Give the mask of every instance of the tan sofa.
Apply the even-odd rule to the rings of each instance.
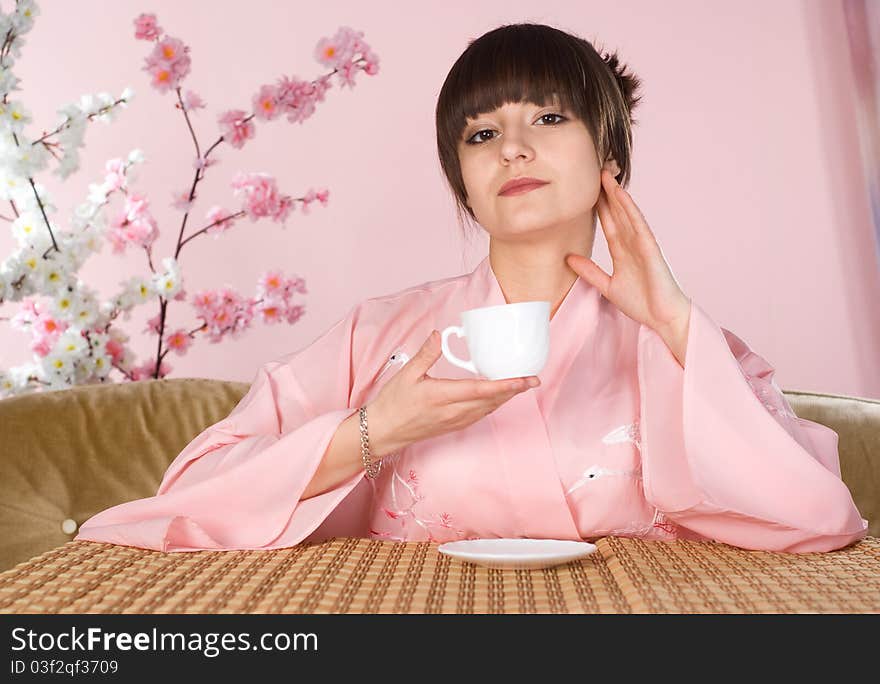
[[[154,495],[169,463],[201,430],[228,415],[248,389],[250,384],[207,379],[161,379],[119,384],[82,386],[59,391],[11,397],[0,401],[0,571],[72,540],[79,524],[99,511],[125,501]],[[870,523],[869,535],[880,536],[880,400],[801,392],[784,392],[798,416],[827,425],[838,433],[842,478],[846,482],[861,513]]]

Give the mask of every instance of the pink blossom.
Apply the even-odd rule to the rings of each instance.
[[[125,210],[126,216],[129,221],[134,221],[146,213],[149,202],[143,195],[136,193],[132,193],[126,196]]]
[[[273,299],[263,299],[259,304],[255,305],[256,312],[260,315],[262,322],[272,324],[281,322],[283,314],[286,308],[283,300]]]
[[[173,194],[172,205],[174,208],[182,211],[187,212],[191,209],[192,205],[196,198],[195,196],[190,200],[190,190],[182,190]]]
[[[195,157],[193,164],[193,168],[198,169],[205,169],[216,164],[219,160],[217,158],[213,157],[206,159],[202,157]]]
[[[357,71],[361,70],[370,75],[375,75],[378,71],[379,58],[363,39],[363,32],[357,32],[348,27],[340,27],[336,34],[331,38],[322,38],[318,43],[315,49],[315,57],[320,63],[333,68],[338,74],[343,86],[353,87],[355,83],[354,78]],[[358,54],[362,56],[356,60],[354,58]]]
[[[159,377],[162,378],[166,376],[171,372],[172,368],[169,364],[163,361],[159,367]],[[147,367],[148,375],[152,376],[154,373],[156,368],[156,364],[155,360],[151,360]]]
[[[157,42],[153,50],[145,59],[146,65],[142,68],[152,75],[151,85],[161,92],[166,92],[179,86],[181,80],[190,72],[191,60],[188,54],[190,48],[177,38],[166,37]]]
[[[188,74],[190,63],[190,58],[188,57],[189,47],[184,44],[181,40],[170,36],[167,36],[159,41],[148,58],[154,63],[163,63],[169,66],[177,78],[181,78]]]
[[[271,85],[262,85],[258,93],[253,98],[253,105],[255,117],[265,120],[274,120],[280,113],[277,98],[277,89]]]
[[[287,308],[285,315],[285,319],[288,324],[292,324],[297,322],[305,313],[305,307],[302,305],[294,305]]]
[[[192,342],[191,336],[183,329],[179,329],[166,336],[166,344],[168,348],[174,350],[177,354],[182,356],[185,355]]]
[[[141,13],[134,21],[135,27],[135,38],[145,40],[153,40],[157,39],[161,32],[161,28],[156,23],[156,16],[152,14]]]
[[[184,108],[188,111],[193,111],[205,107],[205,103],[197,93],[191,90],[187,90],[183,98],[183,102]]]
[[[107,341],[105,347],[106,351],[110,356],[113,364],[118,364],[124,356],[125,351],[123,345],[117,340],[111,339]]]
[[[12,322],[15,327],[29,327],[32,334],[32,343],[31,348],[33,352],[40,356],[46,356],[49,352],[61,333],[65,331],[69,326],[67,322],[55,318],[35,303],[29,298],[17,315],[13,318]]]
[[[227,334],[234,338],[250,326],[254,315],[253,302],[243,297],[229,288],[222,288],[214,292],[201,292],[194,296],[193,303],[198,315],[205,321],[210,343],[216,343],[222,340]]]
[[[150,85],[163,93],[175,89],[178,85],[170,68],[163,63],[156,63],[143,68],[151,75],[151,81]]]
[[[206,310],[213,307],[219,299],[216,293],[212,291],[203,291],[195,295],[192,302],[193,305],[197,310],[202,309]]]
[[[233,214],[220,206],[214,206],[207,212],[206,217],[209,224],[214,224],[206,230],[206,234],[213,234],[217,235],[231,228],[234,224],[234,220],[230,218]]]
[[[258,291],[270,295],[278,295],[284,291],[285,282],[285,278],[279,270],[273,270],[265,273],[258,282]]]
[[[307,294],[306,283],[302,278],[285,278],[280,271],[266,271],[257,283],[257,297],[268,299],[281,299],[286,304],[295,291],[303,294]]]
[[[309,212],[309,204],[317,199],[321,202],[321,204],[326,206],[329,193],[326,189],[322,191],[317,191],[310,189],[303,198],[301,198],[302,205],[301,210],[303,214],[307,215]]]
[[[315,111],[315,103],[324,100],[324,93],[330,86],[328,78],[322,78],[315,82],[302,81],[296,78],[281,77],[277,87],[277,100],[287,113],[287,120],[292,123],[297,122],[301,123]]]
[[[332,67],[336,67],[340,60],[339,54],[340,52],[339,47],[331,38],[322,38],[318,43],[315,49],[314,58],[320,63],[325,66]]]
[[[156,361],[153,359],[133,368],[129,371],[132,381],[143,380],[147,380],[153,378],[156,368]],[[159,368],[159,378],[165,377],[173,368],[163,361]]]
[[[360,32],[356,33],[348,27],[340,27],[332,38],[324,38],[320,39],[315,49],[315,59],[320,63],[328,67],[337,68],[350,61],[354,55],[357,48],[363,49],[365,45],[359,40],[364,33]]]
[[[218,119],[221,129],[221,133],[224,139],[236,148],[241,148],[248,139],[252,139],[255,135],[255,128],[251,120],[246,121],[247,113],[242,110],[230,110],[220,115]]]
[[[68,323],[54,318],[50,315],[44,315],[35,321],[34,328],[34,333],[47,336],[56,336],[68,328]]]
[[[355,84],[354,73],[359,70],[360,67],[355,63],[350,62],[340,66],[338,69],[338,73],[342,82],[341,86],[343,87],[347,86],[353,88]]]
[[[155,316],[147,321],[147,324],[143,331],[144,332],[157,335],[159,334],[159,329],[160,323],[161,313]]]
[[[158,225],[147,209],[148,203],[145,197],[136,193],[127,193],[124,207],[110,222],[110,229],[106,235],[112,244],[114,253],[122,252],[130,244],[145,247],[149,247],[158,236]]]
[[[355,31],[349,27],[344,26],[339,29],[339,31],[347,35],[348,39],[350,42],[350,48],[353,54],[369,52],[369,47],[367,43],[362,40],[364,35],[363,31]]]
[[[287,289],[289,293],[296,292],[303,294],[307,294],[306,283],[304,279],[300,277],[293,279],[289,279],[287,283]]]
[[[42,306],[33,298],[27,298],[22,303],[19,311],[15,316],[30,320],[39,316],[41,313]]]
[[[110,190],[117,190],[125,186],[126,182],[125,169],[125,162],[119,158],[107,160],[105,167],[106,172],[105,181]]]
[[[292,198],[280,195],[274,177],[264,173],[246,173],[239,172],[232,181],[232,185],[235,195],[244,194],[244,204],[243,208],[248,214],[252,222],[262,217],[269,217],[276,221],[284,221],[293,207]]]
[[[44,357],[48,355],[52,349],[53,343],[48,337],[43,337],[32,343],[30,350],[40,357]]]

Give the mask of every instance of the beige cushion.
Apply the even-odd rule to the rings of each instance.
[[[247,391],[250,384],[204,379],[166,379],[102,385],[85,385],[57,391],[28,394],[0,400],[0,434],[3,438],[0,450],[0,571],[73,539],[79,524],[98,512],[122,502],[154,495],[169,463],[201,430],[227,416]]]
[[[249,388],[250,384],[208,379],[166,379],[81,387],[0,399],[0,513],[0,571],[73,539],[79,524],[101,510],[126,501],[154,495],[169,463],[200,431],[228,415]],[[880,537],[880,458],[871,458],[880,452],[880,401],[800,392],[785,392],[797,415],[829,426],[838,433],[842,477],[849,486],[860,512],[870,523],[869,534]]]

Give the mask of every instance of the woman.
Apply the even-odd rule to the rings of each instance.
[[[471,272],[363,301],[309,346],[262,366],[247,394],[229,415],[194,438],[170,465],[155,496],[111,507],[83,523],[77,538],[170,551],[279,548],[335,536],[368,536],[380,539],[441,541],[483,537],[591,539],[610,534],[655,539],[715,540],[746,548],[798,552],[832,550],[863,538],[867,528],[840,476],[836,432],[795,416],[773,379],[774,369],[734,334],[721,328],[679,288],[646,221],[625,189],[630,175],[632,113],[639,81],[619,66],[616,55],[600,56],[589,42],[545,25],[520,24],[500,27],[472,42],[451,69],[438,99],[436,123],[440,162],[463,216],[477,221],[490,235],[489,255]],[[441,356],[437,330],[457,322],[465,309],[531,300],[551,302],[551,349],[541,376],[493,381],[473,377]],[[590,259],[598,217],[614,263],[610,277]],[[506,183],[527,177],[543,182],[526,192],[504,193]]]

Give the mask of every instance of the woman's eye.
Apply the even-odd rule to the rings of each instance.
[[[561,115],[554,113],[550,113],[543,115],[538,119],[540,120],[545,118],[546,117],[557,117],[560,119],[565,120],[565,117]]]
[[[493,133],[493,131],[489,129],[483,129],[476,132],[467,140],[465,142],[471,145],[478,145],[487,140],[492,138],[479,138],[479,140],[474,140],[476,138],[484,133]],[[551,122],[551,125],[555,125],[565,120],[565,117],[559,114],[553,113],[548,113],[539,117],[538,121],[544,120],[548,117],[556,117],[562,121],[557,121]]]

